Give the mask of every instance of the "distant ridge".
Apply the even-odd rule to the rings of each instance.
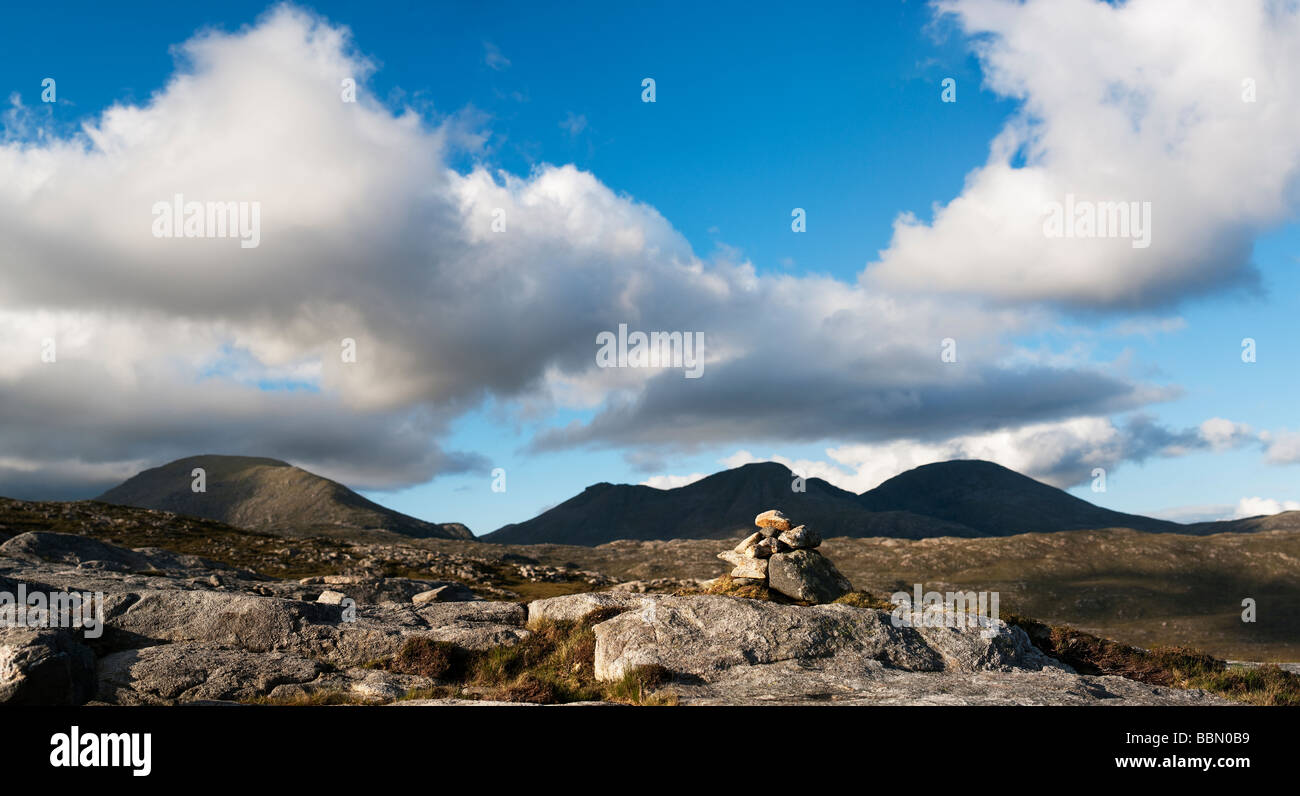
[[[419,538],[474,539],[473,534],[461,523],[430,523],[389,509],[367,499],[343,485],[273,458],[202,455],[181,459],[141,472],[96,498],[111,504],[167,511],[219,521],[237,527],[256,530],[328,531],[377,529]],[[206,492],[196,493],[191,490],[193,468],[204,468],[206,475]]]
[[[647,486],[600,483],[525,522],[507,525],[480,538],[491,543],[596,545],[617,540],[659,540],[677,538],[730,538],[751,530],[754,514],[773,506],[817,528],[824,536],[917,538],[1007,536],[1021,533],[1120,528],[1156,533],[1203,534],[1300,528],[1300,512],[1228,521],[1188,525],[1106,509],[994,463],[980,460],[957,460],[921,466],[901,474],[858,496],[815,477],[806,480],[804,493],[792,491],[793,472],[777,462],[754,463],[721,472],[684,486],[664,491]]]
[[[675,489],[662,490],[646,486],[599,483],[529,521],[506,526],[482,537],[484,541],[521,544],[544,542],[593,545],[620,539],[648,540],[678,538],[729,538],[746,529],[752,529],[754,516],[764,508],[779,507],[789,515],[814,525],[825,536],[892,536],[910,538],[933,536],[979,537],[980,533],[963,525],[900,511],[866,512],[857,496],[816,477],[804,480],[804,492],[792,491],[793,473],[782,464],[767,462],[750,464],[724,471]]]
[[[859,497],[860,505],[871,511],[907,511],[963,524],[976,530],[982,536],[1004,536],[1031,531],[1043,532],[1121,527],[1150,532],[1187,532],[1188,526],[1148,517],[1117,512],[1100,507],[995,463],[982,460],[953,460],[920,466],[895,476]]]

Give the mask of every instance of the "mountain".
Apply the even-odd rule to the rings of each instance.
[[[888,480],[859,497],[860,504],[869,511],[906,511],[962,524],[977,531],[979,536],[1004,536],[1027,532],[1043,532],[1121,527],[1150,532],[1187,532],[1187,527],[1173,522],[1112,511],[1095,505],[997,464],[980,460],[954,460],[920,466]]]
[[[792,491],[792,471],[777,463],[754,463],[715,474],[685,486],[666,490],[646,486],[600,483],[528,521],[505,526],[480,538],[485,541],[508,544],[556,543],[591,546],[617,540],[728,539],[752,530],[753,517],[763,509],[779,508],[794,520],[814,527],[826,537],[887,537],[917,539],[937,537],[997,537],[1031,532],[1123,528],[1155,533],[1204,534],[1300,528],[1300,513],[1188,525],[1105,509],[999,465],[981,460],[957,460],[921,466],[897,476],[858,496],[818,478],[806,479],[804,492]]]
[[[933,536],[979,536],[978,532],[960,524],[916,515],[908,511],[865,511],[856,495],[815,477],[805,480],[803,492],[792,491],[793,473],[782,464],[769,462],[749,464],[718,473],[679,488],[662,490],[646,486],[599,483],[533,519],[503,527],[481,538],[485,541],[510,544],[555,543],[594,545],[619,539],[646,540],[677,538],[730,538],[753,526],[754,516],[765,508],[780,507],[787,515],[817,528],[824,536],[892,536],[910,538]]]
[[[96,498],[105,503],[166,511],[219,521],[236,527],[257,530],[288,530],[308,532],[379,529],[417,538],[474,539],[473,534],[461,523],[429,523],[380,506],[338,483],[272,458],[202,455],[178,460],[140,473]],[[196,493],[191,489],[194,468],[203,468],[206,474],[206,491]]]

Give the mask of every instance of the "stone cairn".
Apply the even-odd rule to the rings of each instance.
[[[717,557],[735,566],[729,575],[739,585],[765,585],[770,589],[798,601],[817,603],[831,602],[852,590],[851,584],[830,561],[816,550],[823,540],[816,531],[803,525],[795,526],[778,510],[773,509],[759,514],[754,521],[759,530],[745,538],[733,549],[720,553]]]

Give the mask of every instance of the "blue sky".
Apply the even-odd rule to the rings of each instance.
[[[525,180],[542,168],[571,164],[619,198],[656,211],[704,264],[747,263],[761,280],[833,278],[848,288],[893,245],[895,218],[911,212],[922,226],[935,222],[934,209],[962,195],[1001,131],[1020,118],[1065,118],[1029,79],[1020,97],[1005,88],[1032,53],[1032,22],[992,16],[942,16],[924,2],[816,3],[759,14],[748,3],[566,4],[560,9],[525,3],[374,3],[317,3],[299,7],[351,32],[353,46],[377,67],[361,89],[380,111],[417,113],[426,129],[471,131],[478,143],[449,149],[446,164],[460,174],[503,171]],[[1210,264],[1205,286],[1189,288],[1176,274],[1183,262],[1176,251],[1141,285],[1147,297],[1133,301],[1052,292],[1022,300],[992,279],[988,293],[959,298],[964,328],[979,329],[1002,358],[1031,351],[1063,368],[1100,369],[1163,394],[1079,411],[1122,428],[1137,415],[1175,436],[1216,417],[1250,428],[1225,445],[1123,442],[1085,442],[1074,459],[1043,463],[1035,474],[1102,505],[1145,514],[1184,509],[1186,517],[1230,516],[1244,497],[1296,502],[1295,467],[1280,448],[1268,459],[1270,441],[1294,428],[1297,233],[1288,178],[1276,205],[1242,220],[1219,209],[1179,208],[1178,222],[1201,218],[1249,229],[1248,263]],[[429,477],[385,476],[399,465],[339,464],[342,454],[288,438],[259,452],[317,466],[401,511],[436,521],[463,521],[479,533],[532,516],[597,481],[632,482],[709,473],[751,457],[822,463],[842,473],[841,485],[859,491],[889,473],[829,460],[826,449],[849,445],[940,445],[960,435],[947,428],[892,436],[888,424],[838,435],[832,429],[793,435],[774,427],[718,439],[658,445],[589,437],[537,451],[539,432],[597,420],[612,399],[535,409],[525,389],[492,382],[435,398],[429,443],[462,465],[424,467]],[[148,106],[176,72],[176,47],[207,27],[233,35],[265,18],[266,4],[233,2],[207,8],[141,5],[130,15],[95,3],[11,8],[0,41],[0,87],[15,95],[48,138],[8,125],[8,138],[36,146],[50,137],[70,139],[113,104]],[[283,372],[286,360],[259,328],[216,345],[197,374],[307,401],[326,395],[312,369]],[[217,452],[255,452],[258,435],[221,433],[191,438]],[[126,463],[161,455],[146,446],[105,444],[99,460]],[[1006,41],[1006,58],[992,67],[971,49],[981,35]],[[1059,408],[1049,417],[1003,417],[1006,428],[1072,419]],[[1090,467],[1104,460],[1109,476],[1104,494],[1089,488]],[[41,79],[58,78],[59,104],[41,105]],[[1045,172],[1068,161],[1046,133]],[[1089,25],[1099,18],[1088,2],[1061,5]],[[779,306],[771,324],[798,323],[801,309]],[[1241,362],[1243,337],[1258,340],[1258,362]],[[657,102],[639,101],[644,76],[657,82]],[[807,210],[807,232],[791,232],[793,207]],[[940,102],[943,79],[957,80],[957,102]],[[506,492],[490,490],[494,466],[507,471]],[[1086,130],[1059,147],[1075,153],[1088,145]],[[988,319],[1004,313],[1027,320],[994,329]],[[554,302],[533,309],[540,315],[563,315],[569,309]],[[1235,276],[1254,267],[1259,284],[1242,288]],[[421,459],[408,438],[400,455]],[[905,344],[937,349],[938,339]]]

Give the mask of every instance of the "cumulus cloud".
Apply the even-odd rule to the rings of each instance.
[[[1213,450],[1219,451],[1237,447],[1245,442],[1255,440],[1257,436],[1248,424],[1240,423],[1223,418],[1216,417],[1204,421],[1199,428],[1199,437]]]
[[[1103,427],[1069,425],[1177,396],[1177,388],[1136,383],[1119,364],[1063,355],[1046,362],[1009,342],[1053,321],[1042,308],[989,306],[980,296],[945,298],[908,293],[892,254],[857,285],[819,276],[763,275],[732,251],[702,260],[663,215],[573,166],[540,166],[528,175],[449,167],[460,148],[481,146],[489,135],[464,116],[435,119],[380,104],[365,89],[374,64],[352,44],[348,30],[284,5],[238,33],[203,32],[180,47],[176,74],[144,104],[113,106],[72,134],[7,126],[0,144],[0,236],[7,246],[0,296],[0,494],[44,483],[62,495],[80,483],[88,495],[146,464],[200,452],[253,453],[288,459],[359,487],[391,489],[488,464],[471,452],[446,451],[438,444],[453,419],[493,398],[527,421],[545,423],[557,408],[591,410],[593,419],[539,432],[532,450],[592,445],[635,451],[647,463],[670,451],[749,440],[849,440],[866,451],[898,443],[922,451],[994,449],[999,435],[1013,435],[1024,450],[1041,434],[1078,441],[1055,462],[1029,461],[1035,473],[1066,473],[1109,445],[1132,456],[1150,446],[1194,445],[1201,437],[1134,422],[1118,433],[1129,443],[1107,442]],[[634,329],[704,333],[704,377],[686,380],[680,370],[596,367],[596,335],[625,323]],[[187,200],[258,202],[262,221],[260,246],[244,249],[231,239],[154,238],[152,207],[181,193]],[[1276,176],[1230,195],[1251,225],[1275,211]],[[1009,265],[965,261],[974,271],[986,266],[995,299],[1009,295],[1003,283],[1060,285],[1052,274],[1032,270],[1008,279]],[[1011,83],[1023,55],[988,57],[994,84]],[[1037,162],[1059,165],[1051,126],[1034,137]],[[971,29],[997,28],[1000,5],[972,6]],[[867,456],[849,444],[833,460],[842,473],[856,473]],[[1218,281],[1223,273],[1192,258],[1188,278]],[[342,102],[340,82],[358,81],[357,102]],[[940,359],[944,339],[956,341],[957,362]],[[1129,263],[1139,283],[1162,270]],[[41,360],[45,340],[58,344],[55,362]],[[1124,142],[1121,131],[1109,130],[1097,147]],[[355,363],[339,356],[345,341],[355,341]],[[1191,130],[1190,155],[1210,146]],[[1233,431],[1215,426],[1215,439],[1231,439]],[[992,244],[980,237],[966,254]]]
[[[1285,511],[1295,511],[1300,510],[1300,501],[1286,500],[1278,500],[1269,498],[1253,497],[1244,497],[1239,501],[1231,518],[1240,518],[1275,514]]]
[[[935,9],[972,41],[988,89],[1019,102],[1019,110],[992,143],[986,163],[968,174],[961,195],[935,207],[930,222],[905,213],[895,221],[892,241],[863,276],[865,283],[895,289],[976,294],[1011,301],[1043,301],[1102,308],[1157,305],[1228,286],[1254,284],[1251,249],[1255,235],[1293,216],[1300,163],[1300,112],[1289,98],[1291,79],[1300,69],[1300,13],[1295,4],[1217,0],[1188,4],[1172,0],[1135,0],[1117,5],[1089,0],[937,0]],[[1049,203],[1065,204],[1069,196],[1085,202],[1150,202],[1150,246],[1135,249],[1132,238],[1047,237],[1043,228]]]

